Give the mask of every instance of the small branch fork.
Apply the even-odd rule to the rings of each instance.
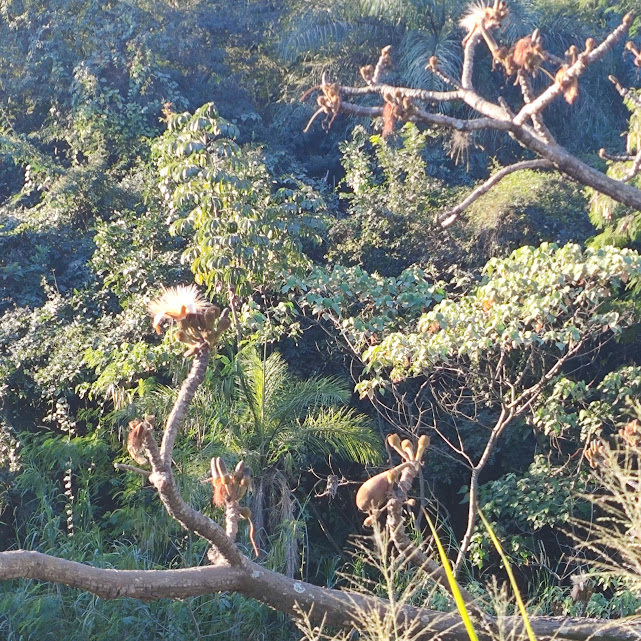
[[[577,95],[579,78],[589,66],[600,60],[626,35],[634,14],[628,13],[619,25],[598,45],[589,37],[583,52],[571,46],[565,61],[541,49],[538,32],[517,42],[511,51],[497,45],[489,32],[507,15],[507,8],[501,0],[497,0],[493,6],[479,6],[477,12],[464,20],[468,33],[464,41],[464,56],[460,82],[445,75],[439,68],[437,58],[433,56],[426,67],[453,89],[448,91],[432,91],[387,85],[380,82],[381,71],[389,64],[390,46],[384,48],[376,65],[369,65],[360,69],[367,86],[350,87],[328,82],[325,73],[322,84],[309,90],[302,99],[317,89],[323,93],[318,99],[320,107],[308,124],[307,131],[319,113],[327,113],[326,127],[330,126],[339,112],[369,118],[383,116],[387,128],[389,124],[389,105],[394,105],[394,118],[467,132],[487,129],[505,132],[537,156],[536,160],[517,163],[499,170],[457,206],[437,216],[435,220],[443,226],[451,225],[468,206],[508,174],[521,169],[553,169],[580,183],[593,189],[634,210],[641,211],[641,191],[627,183],[640,172],[641,159],[635,156],[630,172],[618,180],[595,169],[571,154],[555,141],[544,121],[543,112],[559,96],[571,103]],[[515,114],[500,97],[495,103],[482,97],[475,89],[473,83],[474,56],[477,48],[483,41],[490,48],[495,64],[500,63],[508,74],[516,73],[523,97],[523,105]],[[447,102],[462,102],[480,115],[474,118],[462,119],[431,111],[420,103],[427,106]],[[551,85],[535,96],[529,77],[542,68],[542,63],[561,64]],[[375,93],[383,99],[383,106],[362,106],[348,100]],[[639,107],[641,100],[610,78],[621,96]]]

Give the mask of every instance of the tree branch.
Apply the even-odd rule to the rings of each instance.
[[[469,37],[464,49],[464,55],[462,72],[461,77],[461,84],[464,89],[472,89],[472,84],[473,66],[476,47],[480,41],[481,37],[480,31],[477,31]]]
[[[366,87],[341,87],[341,96],[359,96],[371,94],[377,94],[382,96],[389,95],[393,95],[400,90],[403,96],[416,100],[435,103],[456,100],[462,100],[463,91],[459,90],[449,91],[435,91],[411,88],[400,88],[392,85],[382,84],[367,85]]]
[[[641,109],[641,97],[633,93],[628,89],[622,86],[614,76],[611,75],[607,78],[612,82],[620,96],[625,100],[630,101],[636,108]]]
[[[525,121],[540,112],[556,98],[576,79],[586,70],[588,66],[599,60],[614,47],[617,41],[621,39],[627,32],[632,21],[632,14],[627,14],[623,19],[621,24],[610,33],[602,43],[590,52],[582,52],[578,57],[577,61],[567,69],[561,83],[554,83],[537,98],[524,106],[514,119],[514,123],[517,127],[523,125]]]
[[[232,566],[239,566],[243,564],[245,559],[233,542],[227,535],[221,526],[193,508],[184,501],[177,487],[170,462],[166,464],[156,443],[151,429],[146,429],[144,433],[143,442],[152,470],[149,480],[155,487],[163,504],[169,515],[182,525],[186,529],[196,534],[210,543],[225,562]],[[203,364],[195,362],[192,367],[192,372],[199,369]]]
[[[510,132],[510,125],[509,121],[498,121],[492,118],[461,119],[438,113],[434,113],[428,112],[418,107],[415,107],[413,120],[419,122],[440,126],[464,132],[478,131],[486,129],[493,129]],[[341,104],[341,111],[355,116],[372,118],[382,116],[383,112],[383,106],[367,107],[343,101]]]
[[[58,558],[37,552],[19,550],[0,553],[0,581],[21,578],[55,582],[90,592],[106,599],[125,597],[147,600],[166,598],[183,598],[219,592],[236,592],[257,600],[277,610],[295,615],[297,610],[308,612],[312,621],[342,628],[358,626],[363,616],[377,615],[384,617],[390,606],[387,600],[352,592],[325,588],[288,578],[247,560],[243,567],[211,566],[174,570],[124,570],[104,569]],[[531,617],[531,624],[537,637],[564,639],[571,641],[638,641],[641,626],[627,621],[623,623],[595,619],[551,617]],[[411,606],[402,606],[395,609],[400,630],[412,626],[416,633],[416,622],[420,620],[420,630],[414,638],[423,640],[466,641],[467,633],[459,616]],[[521,617],[507,617],[501,621],[501,628],[511,638],[518,638],[525,633]],[[482,628],[476,631],[480,641],[493,641],[491,636]]]
[[[127,464],[118,463],[114,463],[114,468],[118,471],[127,471],[135,473],[140,475],[146,477],[150,476],[151,472],[152,471],[148,470]]]
[[[165,425],[160,451],[160,457],[163,467],[170,468],[173,449],[178,430],[186,415],[189,406],[198,387],[204,378],[206,373],[211,351],[209,346],[203,341],[195,354],[189,374],[182,385],[175,403]]]
[[[504,406],[492,430],[490,437],[478,462],[473,468],[470,480],[468,515],[468,520],[467,527],[457,557],[454,567],[455,575],[459,571],[465,558],[471,542],[478,514],[478,483],[479,477],[495,448],[497,440],[515,416],[515,412],[511,409],[509,409]]]
[[[553,141],[554,139],[550,131],[544,123],[541,114],[537,113],[532,115],[532,121],[534,128],[539,136],[547,142]],[[534,100],[532,86],[528,75],[519,72],[518,76],[518,80],[522,93],[525,104],[529,104]]]
[[[621,182],[627,182],[636,177],[641,169],[641,148],[634,158],[632,164],[630,168],[621,178]]]
[[[504,167],[475,189],[462,201],[455,206],[438,215],[436,219],[442,227],[446,227],[450,225],[458,218],[459,214],[463,211],[479,198],[491,189],[506,176],[517,171],[529,169],[549,169],[553,168],[553,164],[549,161],[544,159],[523,161]]]

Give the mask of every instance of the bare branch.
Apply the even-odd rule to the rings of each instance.
[[[454,207],[447,210],[436,217],[437,222],[443,227],[451,225],[466,208],[491,189],[506,176],[517,171],[529,169],[550,169],[554,167],[550,161],[543,159],[523,161],[502,168],[481,185],[475,189],[462,201]]]
[[[636,210],[641,211],[641,191],[629,185],[610,177],[591,167],[571,154],[563,147],[557,143],[545,143],[535,136],[524,127],[515,127],[511,129],[512,135],[526,147],[552,162],[558,171],[564,173],[583,185],[589,186],[599,192],[611,197],[612,199]]]
[[[524,106],[514,119],[514,123],[517,127],[522,125],[534,114],[539,113],[556,98],[576,79],[586,70],[588,66],[601,59],[627,32],[631,23],[631,17],[629,13],[624,18],[621,24],[610,33],[602,43],[591,51],[579,54],[578,59],[565,72],[562,82],[553,84],[537,98]]]
[[[615,88],[622,98],[631,102],[636,108],[641,109],[641,99],[638,95],[633,93],[628,89],[622,86],[614,76],[610,75],[608,77],[615,87]]]
[[[390,52],[391,54],[391,45],[388,45],[382,49],[382,50],[374,70],[372,81],[374,84],[378,84],[380,81],[380,77],[384,69],[391,64]]]
[[[461,86],[466,89],[473,89],[472,81],[474,58],[476,49],[481,39],[481,35],[480,31],[475,31],[468,39],[465,45],[462,71],[461,78]]]
[[[266,604],[277,610],[296,615],[297,608],[309,612],[312,621],[342,628],[358,626],[363,613],[377,613],[383,618],[390,604],[385,600],[356,593],[325,588],[285,577],[247,560],[243,567],[212,566],[174,570],[124,570],[102,569],[36,552],[20,550],[0,553],[0,581],[21,578],[55,582],[88,591],[106,599],[125,597],[152,600],[163,598],[182,598],[225,591],[237,592]],[[622,623],[585,618],[531,617],[531,623],[537,637],[564,639],[571,641],[638,641],[641,626],[628,621]],[[401,629],[417,621],[421,621],[421,632],[415,638],[427,641],[437,637],[443,641],[467,641],[467,633],[458,614],[446,614],[424,608],[404,606],[398,609],[398,622]],[[524,633],[521,617],[506,617],[502,627],[507,635],[517,638]],[[492,637],[481,627],[478,631],[479,641],[491,641]]]
[[[324,113],[324,108],[320,107],[314,113],[303,130],[303,133],[307,133],[316,119],[320,114]]]
[[[193,508],[185,502],[180,493],[176,484],[171,465],[166,465],[154,439],[151,430],[146,430],[144,438],[144,443],[152,468],[152,473],[149,478],[150,482],[155,486],[162,502],[169,515],[177,521],[186,529],[196,534],[209,542],[228,564],[235,566],[242,565],[244,558],[233,542],[227,535],[221,526]]]
[[[549,61],[553,64],[557,66],[561,66],[561,65],[565,64],[566,61],[564,59],[557,56],[549,52],[545,51],[545,53],[544,51],[545,59]]]
[[[634,160],[636,156],[633,154],[611,154],[607,152],[604,148],[600,148],[598,153],[599,157],[603,159],[612,161],[617,162],[628,162]]]
[[[118,471],[127,471],[135,473],[148,478],[152,471],[141,468],[127,464],[118,463],[114,463],[114,468]]]
[[[493,129],[505,131],[510,131],[510,125],[508,121],[497,121],[491,118],[463,119],[456,118],[438,113],[431,113],[417,107],[414,110],[415,115],[413,120],[433,125],[442,126],[464,132],[478,131],[486,129]],[[367,107],[344,101],[341,106],[341,110],[355,116],[372,118],[382,116],[383,112],[383,107]]]
[[[519,73],[517,77],[522,93],[525,105],[533,102],[533,92],[528,74]],[[554,139],[550,131],[544,123],[541,114],[532,114],[532,122],[535,129],[539,136],[547,142],[554,140]]]
[[[34,579],[53,582],[88,591],[104,599],[127,597],[150,600],[165,598],[182,598],[215,592],[221,590],[236,590],[240,585],[240,579],[244,576],[245,570],[227,566],[205,567],[171,570],[125,570],[103,569],[33,551],[19,550],[0,553],[0,580],[19,578]]]
[[[629,182],[632,178],[636,177],[641,169],[641,148],[634,158],[632,165],[628,172],[621,176],[621,182]]]
[[[471,543],[475,525],[478,517],[478,503],[479,477],[486,465],[495,448],[498,439],[512,420],[516,414],[513,410],[504,406],[492,430],[490,437],[478,462],[472,470],[469,487],[468,520],[466,531],[460,546],[454,568],[455,575],[459,571],[461,567]]]
[[[365,87],[341,87],[341,94],[345,96],[358,96],[374,94],[378,94],[382,96],[395,94],[400,91],[402,96],[415,100],[436,103],[462,99],[463,94],[463,90],[447,91],[435,91],[411,88],[397,87],[385,84],[373,84]]]
[[[431,56],[428,63],[425,68],[429,70],[444,83],[452,86],[459,90],[462,88],[459,82],[452,78],[448,76],[441,70],[439,66],[438,59],[436,56]]]
[[[593,39],[589,38],[584,51],[572,56],[571,65],[564,64],[554,83],[535,98],[525,78],[521,82],[525,104],[516,115],[499,96],[497,104],[482,97],[472,87],[473,58],[476,48],[483,38],[495,57],[500,50],[487,30],[500,24],[501,14],[498,19],[488,17],[497,7],[480,6],[474,8],[464,20],[468,34],[464,41],[465,54],[460,88],[453,91],[430,91],[372,83],[365,87],[340,87],[340,95],[354,97],[377,93],[385,100],[398,103],[408,99],[413,107],[403,117],[411,121],[467,132],[487,129],[506,132],[524,147],[551,163],[556,170],[578,182],[593,189],[634,210],[641,211],[641,191],[631,185],[602,173],[571,154],[555,141],[540,116],[543,109],[559,96],[569,96],[569,89],[577,83],[578,78],[590,65],[599,60],[623,37],[631,23],[631,14],[626,15],[619,26],[614,29],[599,46],[595,47]],[[417,105],[416,101],[432,103],[437,102],[462,101],[482,117],[462,119],[439,113],[432,113]],[[343,101],[339,110],[359,117],[377,117],[383,114],[382,106],[366,107]],[[611,77],[612,82],[623,97],[638,106],[641,102],[635,95],[622,87]],[[545,58],[554,62],[564,61],[544,51]],[[439,75],[435,58],[427,67]],[[440,221],[448,220],[453,212],[449,211],[438,217]],[[365,76],[369,78],[374,69],[371,65]]]

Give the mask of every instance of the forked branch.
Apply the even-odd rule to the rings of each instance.
[[[340,86],[336,81],[332,85],[332,94],[341,97],[338,101],[318,98],[332,122],[339,112],[364,117],[384,116],[384,136],[392,132],[395,122],[408,121],[466,132],[487,129],[505,132],[527,149],[535,153],[541,163],[538,168],[554,169],[583,185],[591,188],[634,210],[641,212],[641,191],[628,183],[640,171],[636,165],[620,180],[597,170],[570,153],[555,141],[544,121],[544,111],[554,100],[561,98],[572,104],[579,92],[579,79],[588,67],[602,59],[625,36],[632,22],[632,12],[624,16],[620,24],[599,43],[589,37],[582,52],[574,45],[565,53],[565,59],[543,50],[538,29],[509,48],[496,42],[490,31],[502,24],[509,12],[504,0],[496,0],[492,5],[474,4],[462,20],[460,25],[468,32],[463,41],[463,63],[460,81],[444,75],[435,56],[430,57],[427,67],[438,77],[455,89],[448,91],[433,91],[388,85],[379,81],[380,70],[386,66],[390,53],[389,46],[384,49],[380,59],[386,61],[385,65],[363,67],[360,71],[367,84],[363,87]],[[474,57],[478,46],[484,43],[490,49],[494,66],[499,66],[509,76],[515,75],[523,93],[523,106],[514,114],[500,96],[495,103],[481,96],[473,86]],[[437,216],[436,220],[442,225],[451,224],[468,205],[499,181],[493,177],[456,207]],[[465,104],[477,113],[478,117],[464,119],[448,116],[431,106],[451,102]],[[530,77],[539,72],[551,77],[551,84],[537,95],[531,90]],[[344,100],[377,93],[384,103],[379,106],[363,106]],[[638,97],[623,88],[613,79],[616,88],[624,98],[638,105]],[[560,65],[554,75],[543,66],[547,64]],[[641,58],[633,45],[626,48],[635,56],[635,61]],[[508,174],[517,169],[506,168]]]

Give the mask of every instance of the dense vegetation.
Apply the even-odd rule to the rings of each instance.
[[[532,170],[514,174],[476,202],[454,226],[442,230],[434,217],[486,176],[485,165],[519,159],[523,151],[505,135],[454,135],[408,123],[384,140],[379,122],[338,117],[326,133],[319,123],[303,134],[312,109],[298,99],[326,70],[350,78],[392,43],[396,65],[387,73],[405,86],[432,86],[424,65],[433,53],[454,70],[460,62],[462,2],[333,1],[320,6],[303,0],[246,2],[133,0],[124,2],[6,0],[0,7],[0,550],[28,548],[109,568],[168,568],[202,564],[207,545],[172,522],[145,479],[113,467],[130,461],[125,446],[128,421],[148,413],[165,419],[188,367],[183,344],[153,332],[146,305],[165,286],[196,282],[212,302],[230,307],[233,318],[173,452],[180,488],[191,504],[211,515],[211,486],[203,484],[212,457],[247,461],[255,478],[251,501],[262,562],[284,574],[331,586],[378,579],[353,535],[366,533],[354,502],[356,485],[380,469],[393,453],[384,451],[385,435],[395,431],[413,439],[429,433],[432,444],[417,485],[415,535],[427,532],[423,508],[437,520],[461,579],[475,594],[492,594],[491,574],[504,575],[500,559],[468,506],[478,502],[503,543],[525,594],[542,613],[615,617],[631,614],[640,607],[637,585],[624,575],[593,576],[595,549],[574,546],[597,509],[586,495],[601,491],[584,455],[594,443],[641,419],[641,354],[639,347],[641,268],[638,220],[623,208],[590,201],[590,195],[565,178]],[[0,584],[0,639],[214,638],[285,639],[299,635],[287,618],[238,595],[225,594],[148,604],[126,599],[107,601],[70,589],[20,580]],[[610,72],[628,87],[640,87],[638,73],[621,45],[582,81],[579,101],[553,107],[553,131],[574,154],[606,167],[591,149],[629,145],[639,148],[640,111],[632,117],[607,79]],[[608,33],[633,3],[538,0],[511,3],[513,38],[539,27],[556,50]],[[483,81],[490,90],[517,91],[487,64]],[[434,607],[450,608],[449,597],[431,592]],[[638,42],[641,20],[629,32]]]

